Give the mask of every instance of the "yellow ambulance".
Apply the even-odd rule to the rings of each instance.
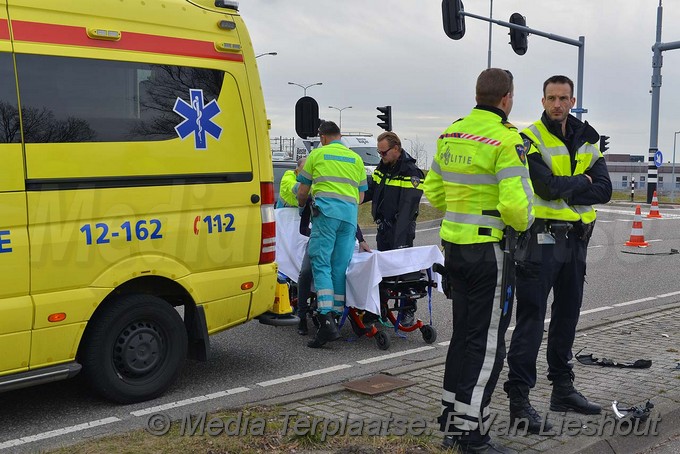
[[[209,335],[245,322],[271,309],[276,285],[273,173],[264,101],[252,45],[236,2],[225,0],[60,0],[56,1],[0,0],[0,353],[0,391],[66,378],[81,371],[94,389],[108,399],[127,403],[158,397],[176,378],[186,357],[205,361],[209,355]]]

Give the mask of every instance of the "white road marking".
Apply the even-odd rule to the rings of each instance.
[[[639,303],[648,301],[652,301],[656,299],[655,297],[648,297],[635,300],[620,303],[612,305],[615,307],[621,307]]]
[[[52,438],[101,426],[121,421],[118,417],[110,417],[93,421],[11,440],[0,442],[0,450],[18,446],[41,440]],[[246,386],[199,396],[135,411],[129,413],[137,417],[187,405],[227,396],[252,390]],[[333,372],[353,367],[347,363],[327,368],[279,378],[257,383],[257,385],[265,387],[314,376]],[[680,295],[680,290],[679,291],[648,297],[582,311],[579,315],[584,315],[635,304],[651,301],[656,299]],[[407,355],[435,349],[434,345],[417,348],[356,361],[359,364],[368,364]],[[448,347],[451,341],[445,341],[436,344],[443,347]],[[510,326],[508,330],[513,331],[516,326]],[[549,323],[552,318],[546,318],[545,323]],[[662,240],[649,240],[653,242]]]
[[[50,438],[52,438],[96,427],[121,421],[118,417],[110,417],[109,418],[101,419],[89,422],[41,433],[16,439],[10,440],[0,443],[0,450]]]
[[[656,298],[663,298],[673,296],[680,295],[680,291],[676,291],[678,292],[666,293],[668,294],[657,295]]]
[[[367,364],[389,359],[393,358],[407,355],[423,351],[435,349],[435,347],[429,346],[419,348],[407,350],[395,353],[379,356],[362,360],[358,360],[357,363],[362,364]]]
[[[596,308],[592,309],[583,311],[580,312],[580,315],[584,315],[588,314],[602,311],[612,309],[614,308],[611,306],[603,306],[601,307]]]
[[[342,364],[343,365],[333,366],[328,368],[302,373],[280,378],[257,383],[259,386],[266,387],[279,384],[288,382],[289,381],[301,379],[345,369],[353,367],[352,365]]]
[[[205,395],[202,395],[174,402],[130,412],[130,414],[137,417],[150,414],[161,412],[169,409],[176,408],[196,403],[210,400],[251,390],[250,388],[244,387],[241,387]]]

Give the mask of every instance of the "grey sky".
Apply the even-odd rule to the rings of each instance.
[[[286,84],[290,81],[305,85],[323,81],[306,92],[320,103],[320,117],[338,122],[338,111],[327,107],[353,106],[342,113],[343,130],[379,133],[376,106],[392,105],[394,131],[403,138],[419,139],[432,157],[437,136],[454,120],[467,114],[474,105],[474,87],[477,75],[488,65],[488,22],[466,18],[466,35],[459,41],[449,40],[442,31],[441,0],[314,0],[253,0],[240,2],[240,11],[248,26],[256,53],[278,51],[278,56],[265,56],[258,59],[268,115],[272,122],[271,136],[294,137],[294,104],[303,94],[302,88]],[[494,18],[507,21],[514,11],[525,15],[528,27],[577,40],[580,35],[586,36],[583,107],[590,111],[582,116],[602,134],[610,136],[610,153],[648,154],[651,110],[651,48],[655,39],[658,0],[493,0]],[[493,25],[492,66],[511,70],[515,77],[515,100],[510,120],[521,129],[541,115],[542,82],[552,74],[565,74],[576,82],[578,48],[538,36],[529,36],[529,50],[525,56],[515,55],[509,46],[508,28]],[[680,50],[664,52],[662,75],[659,145],[666,163],[672,159],[674,131],[680,131]],[[663,42],[680,41],[680,0],[664,2]],[[483,16],[489,15],[489,0],[464,0],[465,10]]]

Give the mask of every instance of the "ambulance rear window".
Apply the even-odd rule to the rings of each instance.
[[[12,59],[10,53],[0,53],[0,143],[16,143],[20,142],[21,136],[19,126],[19,120],[17,104],[16,86]]]
[[[16,60],[23,114],[24,139],[26,143],[65,142],[120,142],[168,140],[178,137],[174,127],[185,120],[172,110],[178,98],[182,99],[190,105],[189,89],[202,89],[205,104],[218,97],[224,80],[224,72],[219,70],[178,66],[37,55],[17,54]],[[0,60],[0,74],[2,74],[2,60]]]

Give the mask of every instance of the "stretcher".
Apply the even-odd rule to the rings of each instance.
[[[341,327],[348,318],[356,336],[375,337],[379,349],[389,349],[389,336],[378,328],[389,323],[394,329],[396,334],[411,332],[419,330],[425,342],[430,343],[436,341],[436,330],[432,324],[431,295],[433,288],[443,293],[441,285],[441,275],[432,271],[432,266],[437,263],[444,264],[444,258],[439,248],[433,245],[384,251],[360,252],[356,248],[347,271],[346,296],[346,308],[340,320]],[[287,276],[291,282],[295,282],[300,271],[300,266],[308,238],[299,234],[299,216],[296,208],[275,209],[277,235],[276,254],[280,272]],[[424,296],[428,297],[429,323],[417,319],[412,326],[405,327],[401,322],[402,312]],[[293,285],[291,302],[295,301]]]

